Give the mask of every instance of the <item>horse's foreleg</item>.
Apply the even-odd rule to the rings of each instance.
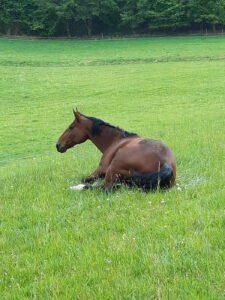
[[[117,169],[113,167],[109,166],[109,168],[108,168],[104,179],[104,183],[102,189],[106,192],[107,192],[112,188],[114,183],[119,179],[123,178],[127,178],[130,177],[130,172],[128,170],[124,169]]]
[[[92,174],[86,177],[82,180],[82,182],[87,183],[91,183],[95,181],[95,180],[104,176],[104,173],[100,167],[98,167]]]

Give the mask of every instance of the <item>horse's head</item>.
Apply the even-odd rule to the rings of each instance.
[[[78,144],[85,142],[88,138],[88,133],[90,125],[90,121],[81,114],[76,110],[77,111],[73,111],[75,119],[74,120],[70,125],[63,133],[60,137],[56,145],[57,150],[62,153],[66,152],[67,150],[68,149]]]

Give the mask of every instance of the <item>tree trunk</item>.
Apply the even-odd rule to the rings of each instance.
[[[92,33],[92,21],[89,19],[87,19],[84,21],[87,32],[88,37],[91,37]]]
[[[66,32],[68,37],[71,37],[70,26],[69,25],[69,21],[66,21],[66,26],[65,24],[66,28]]]
[[[14,22],[10,24],[8,29],[7,32],[8,35],[18,35],[19,31],[19,26],[17,22]]]

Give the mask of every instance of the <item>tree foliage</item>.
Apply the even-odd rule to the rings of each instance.
[[[17,35],[21,34],[43,36],[76,36],[106,34],[140,33],[159,32],[177,32],[191,30],[210,30],[215,31],[224,27],[225,23],[225,0],[121,0],[0,0],[0,33],[5,34]]]

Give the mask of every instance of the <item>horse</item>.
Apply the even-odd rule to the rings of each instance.
[[[102,189],[107,192],[113,188],[117,182],[121,182],[141,189],[145,191],[154,190],[158,188],[165,189],[171,188],[175,184],[176,174],[176,160],[174,155],[170,149],[166,145],[161,142],[156,140],[143,138],[135,133],[126,131],[118,127],[112,125],[100,119],[93,117],[89,117],[81,113],[77,110],[73,110],[74,116],[74,120],[59,138],[56,147],[58,152],[64,153],[70,148],[78,144],[84,143],[88,139],[103,153],[98,167],[93,173],[83,179],[84,183],[90,184],[99,178],[104,178]]]

